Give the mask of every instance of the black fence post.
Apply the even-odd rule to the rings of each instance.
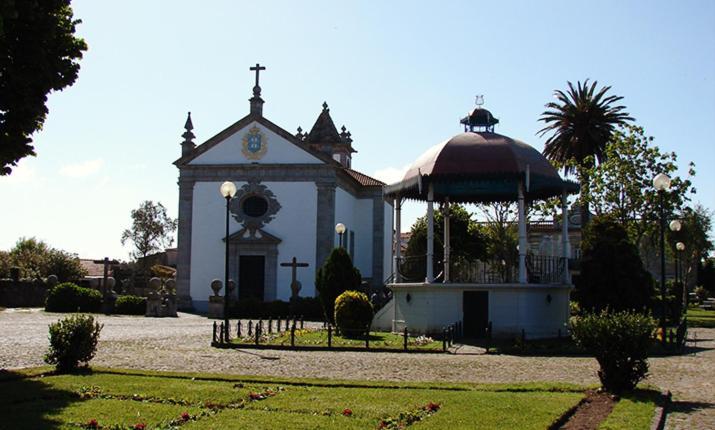
[[[446,329],[444,326],[442,329],[442,338],[443,348],[443,352],[446,352],[447,350],[447,340]]]
[[[304,318],[301,314],[300,321],[300,328],[301,330],[304,329]]]
[[[268,328],[268,333],[271,334],[272,332],[272,318],[269,318],[267,322]]]
[[[225,333],[225,341],[228,343],[230,340],[230,321],[227,320],[226,322]]]
[[[260,338],[261,334],[261,325],[256,324],[255,335],[255,345],[259,345]]]
[[[216,332],[217,328],[217,324],[215,320],[213,323],[212,344],[217,342],[217,336]]]
[[[220,323],[220,329],[219,340],[222,345],[224,342],[224,322]]]
[[[253,334],[253,321],[249,320],[248,325],[248,335],[250,338]]]
[[[241,328],[242,330],[242,324],[240,320],[238,320],[237,323],[237,337],[240,338],[242,337]]]
[[[332,346],[332,327],[329,323],[327,327],[328,339],[328,348],[330,349]]]
[[[408,349],[408,331],[407,327],[405,327],[403,337],[404,335],[403,344],[404,350],[407,351]]]
[[[289,322],[290,318],[291,317],[287,316],[285,322],[285,329],[286,331],[289,330]]]
[[[293,326],[290,328],[291,336],[291,347],[294,347],[295,345],[295,326]]]
[[[369,349],[369,337],[370,335],[369,326],[365,332],[365,345],[366,349]]]

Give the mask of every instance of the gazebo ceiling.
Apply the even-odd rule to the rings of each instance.
[[[428,185],[432,183],[434,194],[434,201],[443,201],[448,197],[451,202],[473,203],[517,200],[519,182],[524,181],[527,200],[537,200],[561,195],[564,190],[571,194],[579,191],[578,184],[562,180],[557,171],[541,153],[523,142],[496,133],[483,131],[469,131],[457,135],[448,140],[429,149],[415,161],[400,182],[385,186],[385,195],[389,197],[400,197],[418,200],[427,200]]]

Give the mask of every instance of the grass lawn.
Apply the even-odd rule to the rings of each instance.
[[[692,306],[688,308],[687,314],[688,326],[690,327],[694,327],[715,328],[715,310],[705,310],[698,308],[700,307]]]
[[[328,330],[304,329],[295,331],[295,346],[308,347],[328,347]],[[402,350],[404,346],[404,337],[399,334],[384,332],[370,332],[369,347],[373,348]],[[408,337],[408,349],[424,351],[442,351],[443,346],[441,341],[430,340],[426,338]],[[260,344],[290,347],[291,343],[290,331],[278,333],[264,333],[261,338]],[[353,339],[337,335],[333,330],[331,344],[335,348],[365,348],[365,338]],[[244,337],[231,340],[236,344],[255,344],[255,336],[246,336],[244,327]]]
[[[25,372],[25,378],[16,378],[20,373],[3,372],[5,378],[0,378],[0,407],[5,413],[0,428],[25,429],[71,429],[92,428],[86,424],[95,419],[100,428],[130,429],[143,422],[147,429],[163,428],[208,429],[236,428],[247,429],[378,429],[382,422],[398,424],[415,419],[408,427],[418,429],[505,429],[545,429],[583,397],[582,389],[562,384],[545,384],[493,385],[422,383],[416,384],[242,377],[221,375],[166,373],[96,369],[90,373],[74,375],[42,375],[39,370]],[[432,402],[432,409],[424,408]]]
[[[599,426],[599,430],[615,430],[646,429],[650,428],[655,408],[661,396],[658,391],[647,389],[640,389],[632,393],[623,396],[607,419]]]

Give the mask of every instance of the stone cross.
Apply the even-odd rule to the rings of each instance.
[[[293,257],[291,263],[280,263],[280,266],[285,267],[292,267],[292,278],[291,285],[292,297],[298,297],[298,294],[301,288],[301,285],[299,281],[297,281],[297,267],[307,267],[310,265],[307,263],[298,263],[296,257]]]
[[[264,66],[260,66],[259,62],[258,64],[257,62],[255,67],[250,67],[249,70],[254,71],[256,72],[256,76],[255,85],[257,88],[259,85],[259,75],[260,71],[265,70],[266,70],[266,67]]]

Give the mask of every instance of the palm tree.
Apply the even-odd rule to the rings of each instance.
[[[605,158],[605,148],[616,127],[633,120],[625,110],[624,106],[612,106],[624,97],[606,94],[612,87],[606,86],[596,91],[597,81],[590,83],[587,78],[582,85],[579,80],[576,89],[570,81],[567,93],[557,89],[554,94],[558,102],[551,102],[545,105],[546,109],[539,120],[547,124],[537,134],[541,136],[553,132],[546,142],[543,153],[548,159],[564,166],[565,175],[574,170],[574,165],[569,163],[575,161],[576,165],[583,168],[592,168],[595,159],[600,163]],[[588,201],[582,198],[581,209],[581,222],[582,228],[588,222],[589,216]],[[589,174],[582,168],[580,176],[582,195],[589,190]]]

